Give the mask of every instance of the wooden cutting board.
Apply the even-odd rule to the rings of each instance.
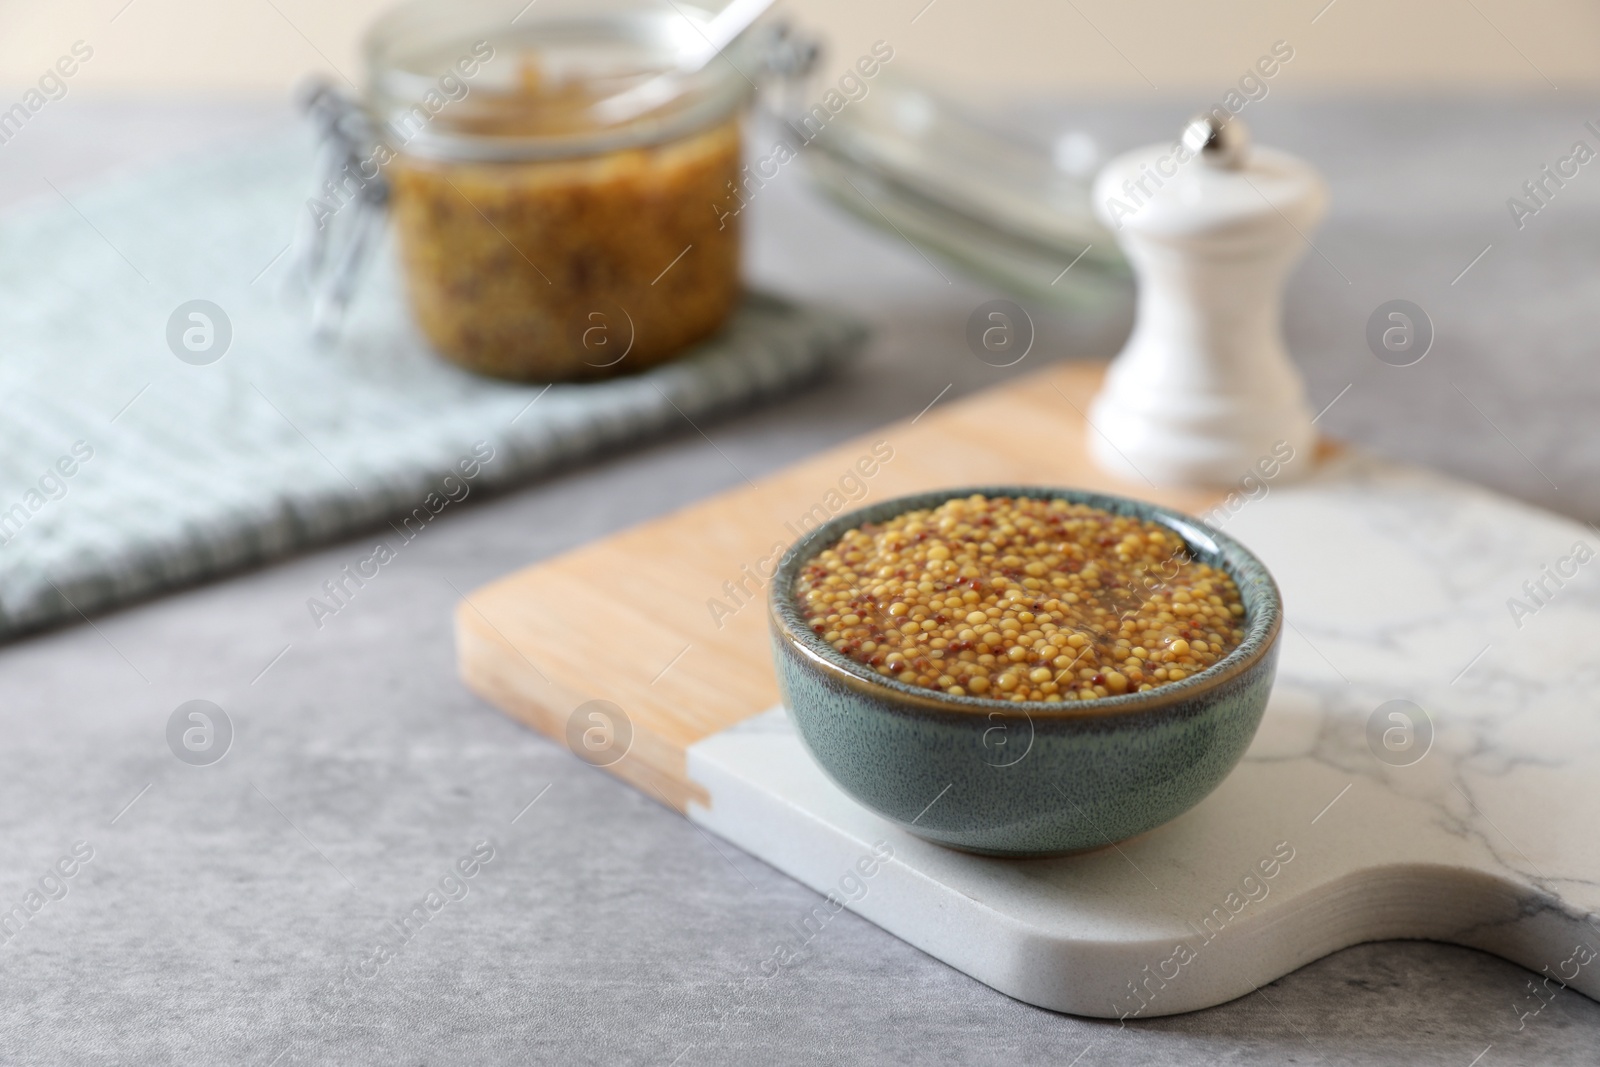
[[[501,579],[471,594],[457,611],[460,674],[472,690],[540,732],[565,741],[574,711],[591,700],[608,701],[626,716],[632,747],[607,769],[681,811],[707,797],[686,775],[685,755],[690,745],[774,706],[778,696],[767,643],[763,574],[807,524],[871,501],[942,486],[1029,483],[1105,490],[1197,512],[1214,503],[1221,494],[1129,484],[1100,472],[1088,458],[1085,415],[1104,374],[1104,364],[1067,363],[959,401],[942,404],[736,489]]]
[[[1350,943],[1394,936],[1438,939],[1493,951],[1533,971],[1500,1017],[1509,1041],[1569,989],[1600,997],[1600,855],[1593,846],[1592,813],[1600,802],[1600,715],[1596,715],[1594,653],[1600,642],[1595,531],[1446,477],[1351,453],[1318,459],[1308,478],[1225,503],[1222,526],[1263,558],[1283,589],[1286,623],[1274,692],[1251,750],[1215,792],[1175,821],[1116,847],[1062,859],[1006,861],[959,854],[908,835],[854,803],[812,761],[776,700],[760,577],[801,528],[861,502],[939,486],[1013,482],[1089,486],[1204,512],[1217,497],[1115,483],[1088,463],[1084,417],[1102,368],[1066,364],[876,432],[735,491],[502,579],[474,593],[457,613],[462,677],[485,698],[825,895],[787,925],[758,969],[775,978],[845,907],[1005,994],[1055,1010],[1130,1020],[1217,1005]]]

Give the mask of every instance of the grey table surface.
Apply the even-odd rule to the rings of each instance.
[[[1036,352],[1011,372],[976,361],[962,341],[967,314],[991,292],[935,270],[896,239],[865,231],[785,176],[752,205],[751,275],[766,285],[859,310],[878,330],[865,360],[843,375],[780,406],[695,431],[458,510],[318,632],[304,601],[366,546],[362,539],[0,648],[0,903],[10,908],[80,839],[94,856],[0,953],[0,1061],[13,1062],[786,1064],[791,1063],[1411,1063],[1444,1065],[1595,1062],[1600,1006],[1570,991],[1517,1031],[1526,971],[1477,951],[1394,941],[1346,949],[1220,1008],[1128,1026],[1057,1015],[1012,1001],[852,916],[841,917],[779,978],[761,985],[755,968],[780,926],[811,907],[814,894],[486,707],[455,680],[450,624],[457,591],[764,473],[845,437],[985,386],[1049,359],[1113,354],[1128,324],[1042,316]],[[1600,176],[1584,168],[1519,232],[1504,201],[1581,138],[1600,103],[1567,91],[1518,99],[1272,98],[1250,108],[1258,138],[1306,154],[1328,174],[1334,209],[1290,287],[1286,329],[1297,357],[1329,432],[1395,457],[1429,463],[1580,519],[1600,519],[1593,355],[1600,305]],[[120,166],[285,122],[279,104],[246,100],[97,100],[71,96],[1,149],[0,204],[71,188]],[[327,1021],[316,998],[483,838],[496,852],[469,887]],[[1187,101],[1035,109],[1027,122],[1085,122],[1118,148],[1169,136]],[[1380,365],[1363,342],[1367,315],[1394,296],[1419,302],[1438,326],[1434,352],[1413,368]],[[169,713],[193,697],[217,701],[237,725],[229,756],[209,768],[180,764],[164,740]]]

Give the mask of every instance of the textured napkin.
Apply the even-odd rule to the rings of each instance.
[[[455,369],[430,354],[409,320],[389,251],[376,256],[338,344],[321,350],[308,342],[302,314],[281,295],[292,257],[287,247],[305,207],[312,168],[308,138],[289,130],[275,138],[117,179],[93,189],[71,189],[0,219],[0,523],[0,639],[381,525],[386,519],[398,542],[473,491],[521,482],[592,455],[782,394],[854,354],[865,332],[854,320],[760,295],[750,296],[726,329],[687,357],[639,375],[596,384],[528,386],[485,380]],[[174,355],[188,344],[215,350],[223,331],[231,334],[222,358],[198,365]],[[226,318],[192,319],[179,309],[197,299],[212,302]]]

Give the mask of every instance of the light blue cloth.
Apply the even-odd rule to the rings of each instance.
[[[410,323],[388,251],[377,257],[337,347],[321,351],[309,343],[300,311],[280,295],[292,255],[285,251],[304,209],[312,168],[307,137],[287,132],[278,138],[120,179],[21,210],[0,221],[0,609],[1,639],[370,528],[393,529],[400,516],[449,512],[448,497],[522,482],[583,458],[785,393],[857,351],[865,331],[851,319],[751,295],[725,332],[688,357],[642,374],[593,385],[522,386],[474,377],[431,356]],[[232,345],[215,364],[192,365],[177,358],[167,343],[168,318],[194,298],[215,302],[232,322]],[[476,443],[494,455],[466,482]]]

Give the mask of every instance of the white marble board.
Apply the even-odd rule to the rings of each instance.
[[[1439,475],[1347,453],[1298,486],[1272,486],[1221,524],[1264,559],[1283,588],[1287,620],[1276,687],[1256,740],[1236,771],[1193,811],[1139,838],[1073,858],[1019,861],[976,858],[916,839],[851,801],[811,761],[780,707],[691,746],[687,771],[711,798],[689,817],[828,896],[773,949],[773,968],[844,906],[1003,993],[1050,1009],[1125,1020],[1193,1010],[1228,1001],[1341,947],[1385,938],[1427,938],[1485,949],[1530,968],[1526,992],[1505,1009],[1524,1026],[1564,985],[1600,1000],[1600,854],[1594,825],[1600,802],[1600,540],[1596,530]],[[1395,699],[1426,709],[1410,728],[1379,707]]]

